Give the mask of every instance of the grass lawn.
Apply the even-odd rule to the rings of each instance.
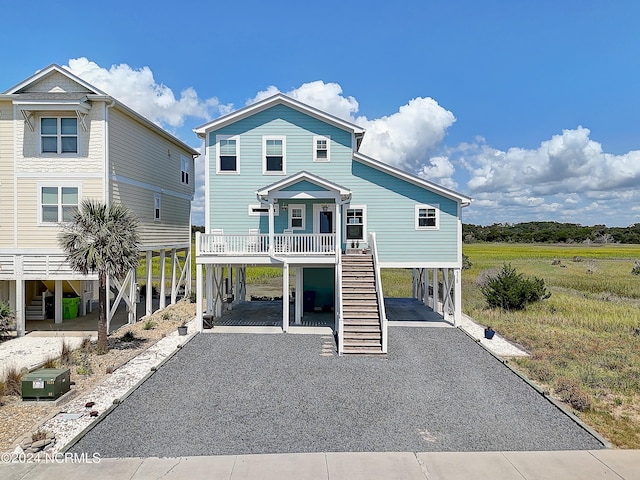
[[[464,245],[463,251],[474,265],[463,273],[463,311],[484,325],[491,325],[505,337],[521,345],[531,353],[531,358],[513,361],[527,376],[580,410],[575,413],[618,447],[640,448],[640,276],[630,274],[635,260],[640,258],[640,245],[565,246],[518,244],[477,244]],[[515,312],[487,309],[477,281],[484,270],[500,268],[506,261],[526,275],[543,278],[552,295],[549,299],[529,306],[525,311]]]

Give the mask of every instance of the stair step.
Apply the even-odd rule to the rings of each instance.
[[[351,347],[343,346],[343,354],[383,354],[381,346],[375,347]]]
[[[369,341],[374,342],[378,345],[381,341],[381,337],[382,337],[380,332],[376,333],[375,332],[357,333],[350,332],[344,334],[344,342],[350,344],[362,341]]]
[[[379,319],[375,318],[371,318],[367,319],[344,319],[344,327],[351,326],[355,327],[364,326],[376,326],[378,329],[380,325]]]

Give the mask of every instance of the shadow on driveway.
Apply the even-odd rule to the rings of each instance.
[[[104,457],[170,457],[209,455],[361,451],[480,451],[600,449],[603,445],[458,329],[395,327],[389,330],[389,354],[385,356],[337,356],[332,336],[232,334],[198,335],[193,339],[72,448],[73,452],[98,452]]]

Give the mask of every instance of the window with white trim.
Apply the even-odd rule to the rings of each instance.
[[[314,144],[313,161],[316,162],[326,162],[330,161],[330,137],[324,136],[314,136],[313,140]]]
[[[365,231],[366,207],[363,206],[352,205],[346,208],[345,217],[345,236],[346,240],[355,240],[364,241]]]
[[[183,155],[181,155],[181,182],[184,184],[188,185],[190,180],[190,162],[189,158]]]
[[[273,137],[263,137],[263,174],[284,174],[286,171],[286,140],[284,136],[277,136]]]
[[[161,219],[161,199],[160,194],[154,194],[154,221],[160,221]]]
[[[303,204],[288,204],[288,211],[289,212],[288,219],[288,225],[290,229],[299,230],[304,230],[306,227],[306,223],[305,219],[306,215],[306,206]]]
[[[269,212],[269,208],[268,205],[260,204],[253,204],[248,206],[248,216],[268,216]],[[279,205],[275,203],[274,208],[274,216],[279,216]]]
[[[77,117],[42,117],[40,120],[40,130],[41,152],[45,154],[53,154],[78,153],[78,138]]]
[[[78,187],[60,186],[42,186],[40,189],[40,219],[41,223],[52,223],[69,222],[73,220],[73,216],[76,212],[78,208],[79,194]]]
[[[423,204],[415,206],[415,230],[439,230],[439,205],[436,204],[432,205]]]
[[[216,138],[216,150],[217,154],[216,169],[216,173],[239,173],[240,169],[239,160],[239,137],[235,136],[219,135]]]

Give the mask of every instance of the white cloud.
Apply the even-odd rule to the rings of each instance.
[[[228,106],[219,104],[218,98],[200,99],[196,91],[190,87],[183,90],[178,99],[169,87],[155,81],[152,71],[147,66],[135,69],[125,64],[111,66],[108,70],[83,57],[69,60],[69,65],[64,68],[118,100],[155,123],[168,127],[176,128],[181,127],[187,116],[208,120],[217,116],[223,111],[228,110]]]

